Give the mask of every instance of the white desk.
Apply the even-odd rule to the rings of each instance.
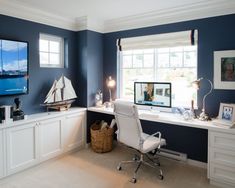
[[[146,110],[139,110],[139,116],[140,120],[144,120],[169,124],[183,126],[197,128],[205,129],[209,130],[213,130],[222,132],[233,133],[235,134],[235,129],[227,128],[229,127],[222,126],[212,125],[214,124],[210,121],[201,121],[197,119],[188,120],[184,120],[182,116],[179,114],[169,113],[165,112],[161,112],[157,113]],[[88,110],[89,111],[113,115],[113,110],[112,108],[98,107],[89,107]]]
[[[182,116],[178,114],[160,112],[155,115],[149,111],[139,110],[139,116],[140,120],[145,120],[149,121],[169,124],[173,126],[175,125],[180,126],[196,128],[204,129],[208,130],[208,161],[207,165],[208,173],[208,177],[211,183],[223,187],[235,187],[235,132],[235,128],[229,128],[224,126],[220,126],[214,125],[211,121],[205,122],[207,121],[201,121],[196,119],[188,120],[184,120]],[[113,115],[113,108],[97,107],[89,107],[88,111],[101,113]],[[197,135],[194,136],[197,138]]]

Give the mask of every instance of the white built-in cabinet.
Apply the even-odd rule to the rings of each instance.
[[[33,115],[31,119],[19,121],[14,125],[15,122],[9,126],[5,125],[4,128],[0,129],[0,178],[13,174],[52,158],[60,155],[64,153],[78,148],[84,146],[85,142],[86,135],[85,131],[86,119],[86,108],[77,108],[64,112],[45,113],[37,115]]]
[[[221,187],[229,187],[234,188],[235,186],[235,134],[231,132],[231,133],[215,131],[213,130],[209,130],[208,157],[208,175],[211,182],[213,184],[217,185]]]
[[[84,136],[86,135],[82,134],[85,132],[85,127],[83,126],[85,122],[83,121],[85,121],[83,116],[85,115],[81,114],[73,114],[65,117],[65,122],[63,125],[63,138],[65,149],[64,147],[65,151],[70,151],[74,149],[75,148],[79,147],[84,144],[84,140],[85,140]]]
[[[6,141],[7,163],[7,174],[12,174],[19,171],[23,170],[31,166],[36,164],[38,161],[38,128],[36,124],[37,123],[31,123],[20,126],[14,127],[7,129],[6,130],[6,137],[7,143]]]
[[[3,130],[0,130],[0,178],[4,177],[5,173],[4,168],[5,170],[5,164],[4,149],[4,140],[3,135],[4,137]]]
[[[39,122],[39,147],[40,145],[39,151],[40,157],[39,155],[40,161],[44,161],[57,156],[61,154],[63,152],[62,137],[62,125],[63,119],[59,118],[55,118],[51,119]]]

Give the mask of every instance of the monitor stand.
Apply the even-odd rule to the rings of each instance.
[[[155,113],[158,114],[161,112],[172,112],[172,109],[171,108],[161,107],[150,106],[144,105],[137,105],[138,110],[140,111],[144,111],[155,114]]]

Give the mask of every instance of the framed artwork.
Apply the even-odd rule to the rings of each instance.
[[[218,118],[223,121],[227,123],[229,123],[233,124],[235,121],[235,104],[232,104],[220,103],[219,116]]]
[[[223,89],[234,90],[235,88],[235,50],[229,50],[225,51],[215,51],[214,54],[214,89]]]

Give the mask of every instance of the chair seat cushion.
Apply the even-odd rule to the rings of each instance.
[[[159,145],[164,146],[162,145],[166,145],[166,140],[162,138],[161,137],[161,141],[158,137],[152,136],[151,136],[145,133],[141,133],[141,136],[143,140],[145,140],[143,144],[143,148],[141,150],[142,153],[147,153],[157,148],[158,148]],[[145,138],[150,137],[147,139]]]

